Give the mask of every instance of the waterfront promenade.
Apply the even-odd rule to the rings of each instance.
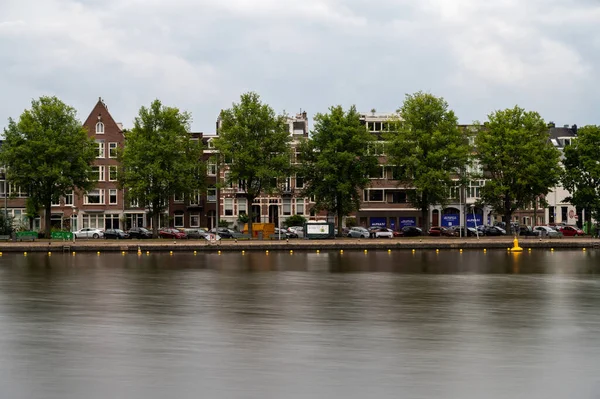
[[[70,241],[52,240],[42,240],[18,242],[0,242],[0,252],[72,252],[123,251],[127,252],[148,251],[172,251],[176,252],[189,251],[207,252],[228,251],[248,251],[331,250],[403,250],[422,249],[439,250],[458,249],[506,249],[513,246],[513,237],[451,238],[429,237],[383,239],[363,239],[341,238],[318,240],[292,239],[288,240],[223,240],[216,242],[210,242],[202,240],[177,240],[161,239],[139,240],[115,240],[95,239]],[[588,237],[539,238],[533,237],[521,237],[518,244],[526,250],[530,248],[561,249],[595,249],[600,250],[600,239]]]

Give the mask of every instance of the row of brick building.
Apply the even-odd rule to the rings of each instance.
[[[220,170],[213,161],[216,151],[211,141],[217,136],[191,132],[193,138],[204,142],[208,190],[204,193],[199,192],[189,198],[175,196],[170,199],[168,210],[161,218],[159,227],[170,226],[184,228],[202,227],[209,228],[215,227],[220,219],[236,225],[239,215],[247,213],[252,206],[254,222],[269,222],[278,225],[291,215],[301,215],[309,219],[326,219],[326,214],[315,215],[311,210],[313,202],[301,194],[304,184],[302,177],[296,175],[287,177],[279,194],[260,197],[250,204],[241,188],[233,184],[219,188],[218,182],[227,181],[227,170]],[[120,228],[126,230],[134,226],[152,227],[146,210],[126,201],[123,190],[117,184],[117,148],[124,146],[123,124],[116,122],[103,101],[100,98],[83,124],[96,142],[98,152],[93,169],[98,175],[98,183],[95,189],[87,193],[71,193],[52,206],[52,225],[56,228],[74,231],[83,228]],[[386,165],[383,147],[376,142],[368,149],[380,157],[380,173],[371,177],[371,186],[364,190],[361,207],[354,215],[361,226],[378,225],[398,229],[405,225],[421,225],[420,212],[407,202],[407,188],[400,187],[391,167]],[[430,210],[431,225],[458,225],[491,224],[496,218],[491,208],[474,206],[486,181],[477,178],[453,190],[452,199],[445,207],[432,206]],[[514,214],[515,221],[529,225],[564,222],[574,224],[583,218],[581,213],[569,204],[563,202],[567,194],[557,186],[546,198],[550,206],[546,208],[520,210]],[[26,193],[7,183],[2,172],[0,176],[0,198],[4,198],[4,208],[8,215],[13,217],[16,225],[29,226],[25,216]],[[300,140],[308,137],[309,127],[306,111],[289,118],[289,130],[294,150]],[[379,138],[388,128],[387,122],[391,115],[372,113],[360,116],[366,130]],[[576,135],[576,126],[549,127],[549,135],[554,145],[561,149]],[[43,227],[38,217],[34,222],[34,229],[39,230]],[[298,154],[294,151],[292,163],[299,162]]]

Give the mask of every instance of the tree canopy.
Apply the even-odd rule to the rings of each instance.
[[[190,114],[173,107],[164,106],[159,100],[154,100],[149,107],[141,107],[134,121],[134,127],[125,133],[125,145],[118,155],[120,163],[119,183],[126,191],[126,198],[130,201],[137,201],[138,205],[147,209],[152,218],[154,236],[156,237],[159,223],[159,217],[167,208],[171,197],[177,194],[189,198],[205,187],[206,166],[202,161],[202,141],[192,139],[189,130]]]
[[[561,176],[561,180],[563,187],[571,193],[571,197],[564,199],[575,206],[586,210],[586,221],[590,222],[592,215],[597,221],[600,217],[600,126],[586,126],[577,130],[577,138],[571,141],[573,142],[564,148],[564,158],[562,162],[564,169]]]
[[[86,130],[76,116],[76,111],[55,97],[42,97],[32,101],[31,109],[23,111],[17,122],[10,118],[8,126],[4,131],[5,139],[0,150],[0,160],[6,168],[7,182],[28,192],[28,204],[29,214],[34,213],[34,209],[44,208],[44,224],[46,237],[50,237],[51,223],[51,204],[59,201],[60,197],[64,196],[75,189],[88,190],[93,187],[94,181],[90,180],[91,165],[97,153],[94,140],[88,137]]]
[[[513,108],[496,111],[489,115],[487,123],[479,126],[475,141],[477,156],[482,166],[484,174],[488,179],[481,192],[483,202],[491,206],[500,214],[504,215],[508,228],[514,211],[531,203],[539,196],[546,195],[558,181],[560,173],[559,152],[550,142],[546,123],[537,112],[528,111],[516,106]]]
[[[341,106],[334,106],[329,108],[329,113],[316,115],[314,128],[309,139],[300,145],[301,165],[298,174],[304,178],[305,187],[304,195],[314,197],[316,211],[326,210],[336,215],[338,224],[338,235],[342,232],[342,218],[359,208],[363,190],[370,184],[369,175],[373,173],[378,165],[378,157],[369,153],[369,146],[374,140],[372,136],[361,123],[359,114],[354,106],[345,112]]]
[[[262,103],[258,94],[250,91],[241,95],[239,104],[233,103],[232,108],[221,111],[217,137],[213,142],[227,171],[227,182],[239,186],[245,192],[248,203],[249,229],[251,235],[253,217],[252,202],[263,193],[270,193],[279,189],[278,181],[289,176],[291,168],[290,161],[290,145],[291,138],[286,116],[276,114],[270,106]]]
[[[387,135],[389,142],[387,149],[388,163],[395,168],[395,177],[401,186],[408,188],[407,199],[415,207],[421,210],[423,227],[427,228],[429,224],[428,213],[430,205],[444,204],[448,201],[450,190],[456,183],[453,179],[458,177],[460,169],[464,168],[468,163],[471,149],[465,134],[458,126],[457,118],[444,99],[424,92],[406,95],[404,102],[391,126],[392,132]]]

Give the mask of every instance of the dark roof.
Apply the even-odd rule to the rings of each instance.
[[[550,138],[552,139],[556,139],[560,137],[576,137],[577,135],[577,127],[578,126],[574,125],[570,127],[551,127],[548,129]]]

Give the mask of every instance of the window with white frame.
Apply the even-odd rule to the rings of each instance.
[[[184,227],[184,212],[182,211],[176,211],[174,214],[174,227]]]
[[[385,167],[381,165],[380,165],[373,171],[375,172],[371,173],[369,177],[372,179],[383,179],[385,176]]]
[[[66,194],[65,199],[65,206],[73,206],[74,204],[74,194],[72,190],[71,192]]]
[[[60,198],[58,198],[56,202],[52,201],[51,204],[51,206],[56,207],[60,206]]]
[[[480,198],[481,196],[481,189],[485,184],[485,180],[473,180],[475,181],[470,181],[467,187],[466,188],[466,197],[469,198]]]
[[[109,204],[113,205],[117,204],[118,198],[118,196],[117,189],[109,189]]]
[[[233,198],[225,198],[224,201],[224,212],[225,216],[232,216],[233,214]]]
[[[184,195],[181,193],[176,193],[174,196],[174,202],[184,202]]]
[[[95,228],[104,229],[105,227],[105,219],[104,214],[85,214],[82,216],[83,228]]]
[[[305,188],[304,187],[304,178],[299,176],[296,176],[296,183],[295,187],[299,189]]]
[[[217,189],[214,187],[209,187],[207,190],[207,201],[210,202],[216,202],[217,194]]]
[[[105,158],[105,141],[103,140],[96,140],[95,143],[96,143],[97,155],[96,157],[99,158]]]
[[[116,142],[109,142],[109,158],[115,158],[117,157],[117,153],[118,143]]]
[[[297,198],[296,201],[296,214],[299,215],[304,215],[305,211],[305,205],[304,198]]]
[[[237,199],[238,215],[247,214],[247,199],[243,198],[239,198]]]
[[[382,202],[384,199],[383,190],[379,189],[371,189],[367,190],[364,190],[364,201],[367,202]]]
[[[199,227],[200,225],[200,215],[196,213],[191,213],[190,216],[190,227]]]
[[[106,180],[105,179],[105,166],[101,165],[96,165],[92,166],[92,172],[91,172],[93,180],[102,181]]]
[[[19,198],[24,198],[28,196],[27,192],[23,191],[21,187],[16,185],[17,184],[9,184],[9,196],[11,196]]]
[[[209,162],[207,166],[207,174],[210,176],[215,176],[217,173],[217,165],[214,163]]]
[[[199,190],[195,190],[192,194],[190,198],[190,204],[193,205],[197,205],[201,204],[201,194]]]
[[[1,180],[0,183],[0,197],[4,198],[5,197],[7,196],[6,189],[6,182],[5,180]]]
[[[117,166],[115,165],[110,165],[109,168],[109,181],[117,181]]]
[[[104,124],[101,122],[97,122],[96,127],[96,134],[104,134]]]
[[[282,203],[282,211],[283,215],[291,215],[291,198],[283,198]]]
[[[88,205],[97,204],[103,204],[105,203],[104,194],[104,190],[102,189],[96,189],[90,191],[85,195],[84,196],[84,204]]]

